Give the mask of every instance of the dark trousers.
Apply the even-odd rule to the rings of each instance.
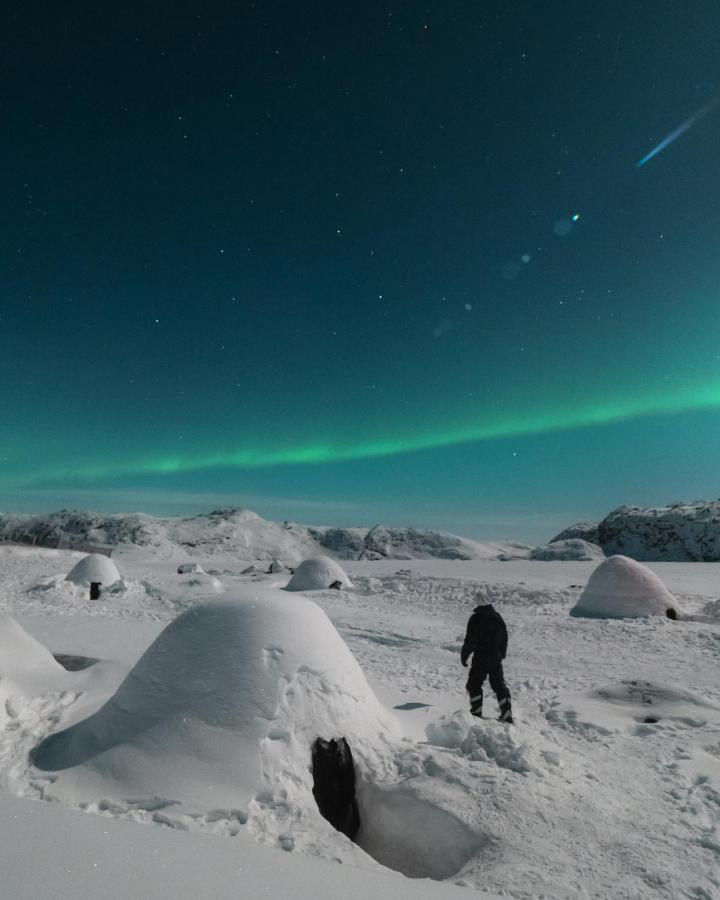
[[[482,709],[483,693],[483,684],[486,678],[489,678],[490,686],[493,691],[502,710],[505,700],[508,706],[510,702],[510,693],[504,679],[502,660],[495,658],[478,658],[477,654],[473,654],[473,659],[466,686],[471,702],[472,708]]]

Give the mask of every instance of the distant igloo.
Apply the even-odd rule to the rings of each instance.
[[[676,611],[675,600],[658,576],[647,567],[630,558],[620,555],[614,555],[602,562],[592,573],[584,590],[570,613],[574,617],[613,618],[643,617],[653,615],[668,615],[668,610]]]
[[[65,580],[81,586],[88,586],[94,582],[98,582],[107,587],[120,580],[120,574],[114,562],[108,557],[101,554],[90,554],[79,561],[68,574]]]
[[[184,585],[194,590],[201,592],[218,594],[224,591],[223,583],[216,577],[203,571],[194,574],[189,578],[184,580]]]
[[[205,571],[199,563],[185,563],[179,565],[177,569],[177,574],[205,574]]]
[[[334,560],[326,556],[322,556],[304,560],[295,570],[286,587],[288,591],[326,590],[337,582],[343,587],[352,588],[352,583],[342,567]]]
[[[303,595],[288,603],[287,595],[275,588],[248,585],[228,595],[190,608],[167,626],[140,659],[113,696],[96,714],[42,741],[30,755],[36,768],[57,772],[49,794],[76,803],[101,798],[169,798],[175,810],[247,809],[253,798],[278,796],[284,808],[291,804],[317,814],[312,796],[311,746],[318,737],[346,736],[357,762],[371,766],[387,752],[388,740],[399,736],[394,717],[375,697],[354,657],[323,610]]]

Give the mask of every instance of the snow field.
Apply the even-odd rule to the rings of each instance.
[[[376,859],[408,874],[450,879],[476,891],[480,889],[516,897],[713,897],[720,892],[720,811],[719,628],[713,612],[719,566],[653,566],[671,588],[686,621],[673,622],[662,617],[631,619],[573,619],[569,615],[596,564],[516,561],[503,563],[353,563],[348,567],[355,589],[311,594],[331,618],[375,694],[392,711],[400,733],[361,754],[359,800],[365,824],[356,847],[328,826],[309,802],[309,749],[277,737],[264,743],[261,771],[273,788],[254,788],[249,802],[232,796],[245,776],[235,771],[221,802],[199,806],[194,786],[187,797],[150,790],[167,776],[159,771],[140,793],[107,790],[119,783],[103,777],[103,794],[65,797],[62,802],[102,814],[96,822],[125,819],[148,824],[152,834],[202,831],[221,836],[245,858],[248,838],[293,852],[277,855],[277,867],[289,866],[298,854],[325,858],[327,883],[341,890],[355,869],[332,862],[335,858],[366,870],[379,868]],[[60,674],[59,689],[15,697],[14,726],[0,734],[0,764],[4,792],[32,797],[60,796],[64,775],[29,768],[26,754],[45,737],[85,718],[116,693],[128,668],[148,650],[161,627],[198,603],[198,594],[174,583],[173,567],[136,552],[119,560],[129,588],[101,601],[108,611],[58,589],[35,591],[32,586],[67,569],[67,558],[0,556],[1,604],[53,650],[96,655],[102,662],[82,672]],[[473,720],[467,713],[459,648],[475,590],[481,585],[510,626],[510,646],[505,668],[518,724],[512,730],[492,720]],[[278,578],[252,579],[236,575],[246,564],[228,559],[215,567],[229,597],[237,587],[275,583]],[[220,772],[233,741],[216,746]],[[319,690],[307,683],[302,717]],[[283,595],[288,603],[302,602],[302,594]],[[490,692],[485,706],[489,715],[495,703]],[[162,756],[168,747],[159,744],[151,750]],[[284,771],[294,778],[271,780]],[[292,767],[304,757],[304,771]]]

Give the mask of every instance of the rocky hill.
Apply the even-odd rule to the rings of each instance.
[[[0,514],[0,541],[73,549],[80,549],[140,546],[161,557],[210,556],[221,553],[231,554],[241,560],[270,560],[276,558],[288,562],[296,562],[313,555],[326,554],[341,559],[505,559],[528,556],[531,548],[521,542],[479,543],[449,533],[406,528],[388,528],[380,525],[370,528],[313,527],[289,522],[279,523],[266,520],[249,509],[230,507],[191,517],[158,517],[142,514],[99,514],[83,511],[65,510],[45,515]]]
[[[669,506],[644,508],[632,506],[622,506],[614,510],[596,526],[582,523],[570,527],[556,537],[554,541],[578,538],[599,544],[606,555],[621,554],[640,561],[720,561],[720,500],[673,503]]]

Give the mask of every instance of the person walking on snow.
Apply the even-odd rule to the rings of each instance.
[[[513,723],[510,692],[505,684],[502,663],[507,651],[508,635],[504,620],[482,592],[478,592],[475,599],[478,603],[468,621],[465,639],[461,651],[461,662],[466,668],[468,659],[472,653],[472,662],[466,686],[469,696],[472,716],[482,717],[483,692],[483,683],[488,676],[490,685],[496,696],[500,710],[499,720],[509,724]]]

